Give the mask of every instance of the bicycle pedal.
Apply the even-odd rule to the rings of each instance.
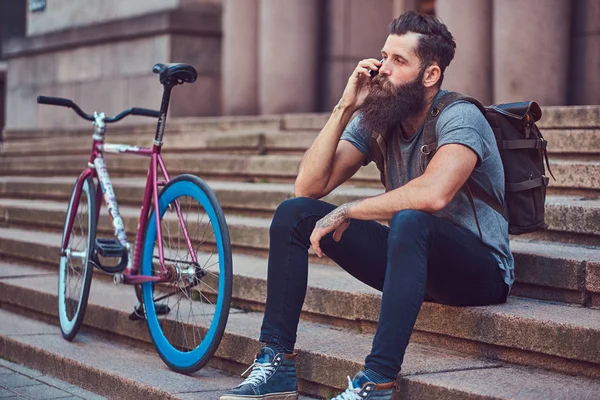
[[[129,319],[132,321],[142,320],[145,319],[145,313],[142,304],[138,303],[134,309],[134,311],[129,315]]]
[[[103,257],[119,257],[123,257],[127,252],[126,248],[116,239],[96,238],[95,244],[96,250],[99,255]]]
[[[142,320],[146,318],[144,309],[142,305],[138,303],[133,312],[129,315],[129,319],[132,321]],[[170,311],[170,307],[165,304],[155,304],[155,310],[157,315],[167,315]]]

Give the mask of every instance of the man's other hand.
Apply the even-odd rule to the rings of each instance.
[[[323,253],[320,247],[320,240],[326,235],[333,231],[333,239],[337,242],[339,242],[344,232],[349,226],[350,220],[347,216],[347,205],[342,205],[334,210],[318,221],[310,237],[310,242],[313,249],[318,257],[322,257]]]

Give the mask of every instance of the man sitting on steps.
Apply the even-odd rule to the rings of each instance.
[[[505,302],[514,278],[512,256],[509,249],[508,226],[503,216],[480,199],[473,199],[478,223],[463,185],[470,178],[500,204],[504,202],[504,172],[492,129],[476,106],[465,101],[452,102],[439,115],[434,126],[439,148],[423,172],[423,124],[429,112],[445,92],[440,89],[445,69],[453,58],[456,45],[446,26],[434,17],[408,12],[390,23],[390,33],[382,49],[383,60],[367,59],[360,61],[350,77],[341,99],[324,127],[303,158],[295,185],[296,198],[284,201],[276,210],[270,230],[270,249],[268,265],[268,293],[260,340],[264,343],[248,377],[241,385],[222,396],[222,400],[247,399],[294,399],[298,397],[294,348],[298,323],[307,288],[308,249],[311,245],[319,258],[325,254],[356,278],[383,292],[379,320],[371,352],[366,358],[364,371],[358,372],[345,391],[335,399],[390,399],[416,319],[424,299],[454,306],[478,306]],[[387,160],[388,192],[337,206],[319,200],[355,174],[360,167],[372,161],[371,134],[375,132],[387,132]],[[378,220],[389,220],[389,227],[379,224]],[[378,71],[372,80],[369,71]],[[351,116],[359,110],[358,116],[351,121]]]

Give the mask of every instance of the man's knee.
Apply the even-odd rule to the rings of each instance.
[[[395,213],[390,223],[390,237],[407,234],[411,234],[412,235],[420,233],[426,233],[430,231],[430,225],[434,216],[426,212],[415,210],[402,210],[396,213]]]
[[[299,197],[297,198],[287,199],[278,206],[273,217],[271,224],[271,232],[283,229],[288,229],[292,228],[302,214],[311,212],[315,207],[318,200],[306,197]]]

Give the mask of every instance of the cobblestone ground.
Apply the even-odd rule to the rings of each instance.
[[[105,398],[64,381],[59,380],[27,367],[0,359],[0,400],[17,399],[40,399],[44,400],[49,399],[75,399],[98,400]]]

